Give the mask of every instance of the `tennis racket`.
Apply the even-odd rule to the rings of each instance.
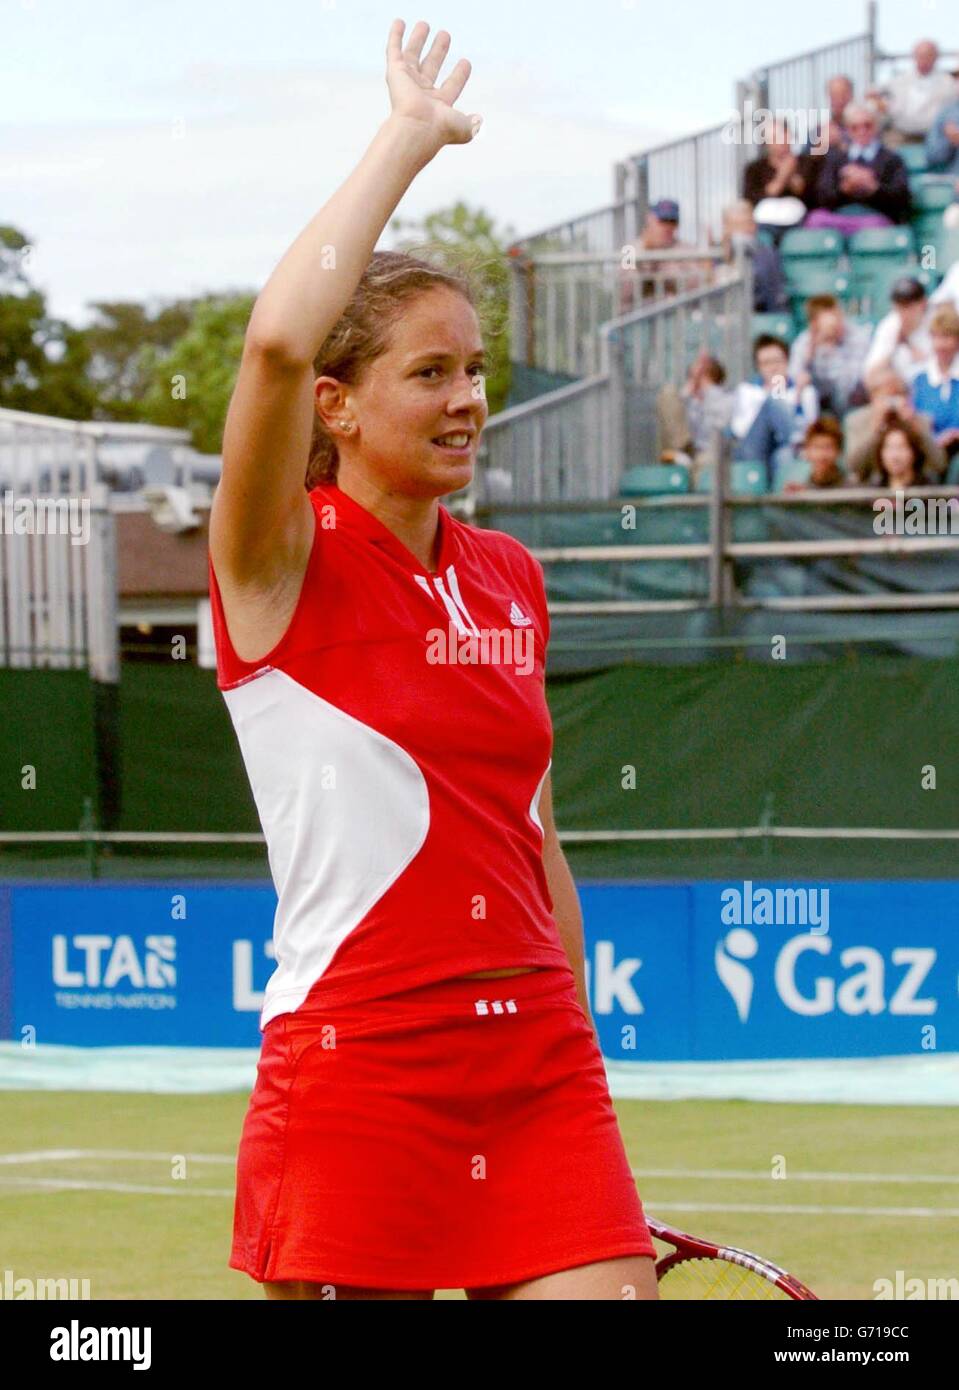
[[[673,1249],[656,1261],[656,1269],[661,1298],[671,1300],[818,1300],[816,1295],[797,1279],[769,1261],[742,1249],[724,1246],[681,1232],[652,1218],[647,1214],[646,1219],[651,1235]]]

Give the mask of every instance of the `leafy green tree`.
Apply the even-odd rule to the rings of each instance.
[[[20,230],[10,225],[0,226],[0,407],[77,419],[92,419],[96,396],[87,375],[89,357],[82,332],[48,314],[45,295],[31,284],[26,272],[34,245]]]
[[[139,366],[150,379],[150,385],[142,399],[140,417],[154,424],[191,429],[193,447],[203,452],[219,453],[229,401],[241,361],[245,333],[255,300],[254,294],[210,295],[195,306],[190,326],[166,352],[151,344],[145,347]]]

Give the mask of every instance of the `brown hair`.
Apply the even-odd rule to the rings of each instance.
[[[812,296],[806,300],[805,309],[807,321],[810,325],[821,312],[835,310],[841,307],[839,301],[834,295],[826,294]]]
[[[838,452],[841,453],[844,445],[844,436],[842,428],[838,420],[828,415],[823,415],[809,425],[805,433],[803,441],[803,447],[807,446],[814,437],[825,436],[833,440],[837,447]]]
[[[389,348],[391,330],[406,302],[423,292],[439,287],[459,293],[475,308],[475,296],[470,280],[461,271],[445,269],[408,253],[375,251],[341,316],[328,335],[313,362],[316,377],[331,376],[343,383],[356,385],[368,365]],[[312,440],[305,481],[307,491],[321,483],[336,481],[338,454],[337,444],[314,409]]]
[[[877,438],[874,453],[876,469],[881,476],[883,484],[889,484],[889,475],[882,458],[883,449],[890,434],[898,432],[905,436],[911,448],[913,465],[914,481],[919,486],[924,480],[923,474],[927,459],[927,447],[921,436],[911,422],[894,413],[890,413]]]

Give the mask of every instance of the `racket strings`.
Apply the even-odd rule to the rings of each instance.
[[[689,1258],[681,1261],[671,1267],[659,1281],[660,1294],[664,1299],[681,1300],[775,1300],[788,1299],[789,1295],[772,1282],[753,1271],[725,1260],[713,1258]]]

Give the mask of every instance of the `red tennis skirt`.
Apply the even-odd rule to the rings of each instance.
[[[229,1265],[260,1281],[299,1281],[394,1290],[469,1289],[516,1283],[551,1272],[621,1256],[656,1256],[610,1099],[602,1056],[578,1001],[571,971],[551,968],[499,979],[444,981],[377,1001],[310,1014],[284,1013],[268,1023],[239,1149],[233,1243]]]

